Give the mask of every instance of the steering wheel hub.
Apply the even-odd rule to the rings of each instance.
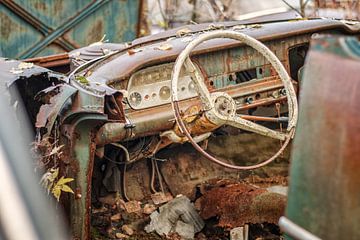
[[[217,114],[220,114],[222,118],[226,118],[232,117],[235,115],[236,111],[236,106],[235,102],[232,97],[227,94],[227,93],[220,92],[218,93],[214,93],[210,96],[213,98],[214,108]]]

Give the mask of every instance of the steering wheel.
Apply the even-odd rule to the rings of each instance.
[[[177,58],[172,72],[171,89],[171,101],[176,121],[180,129],[196,150],[208,159],[222,166],[233,169],[242,170],[247,170],[261,167],[271,162],[281,154],[288,144],[294,135],[295,127],[297,122],[298,110],[297,99],[295,91],[290,78],[287,72],[281,62],[271,50],[259,41],[243,33],[227,30],[218,30],[198,35],[200,36],[190,42]],[[244,118],[236,113],[236,105],[235,101],[230,95],[225,92],[214,92],[210,93],[205,83],[202,75],[198,69],[191,60],[189,55],[194,48],[203,42],[217,38],[229,38],[241,41],[245,44],[255,49],[267,59],[278,74],[285,88],[287,100],[289,116],[288,125],[285,133],[273,130],[248,120]],[[229,164],[217,159],[206,152],[196,143],[185,125],[181,116],[179,108],[178,87],[178,82],[181,68],[184,66],[191,77],[192,81],[199,96],[203,111],[207,119],[212,123],[218,126],[229,125],[241,129],[279,140],[284,141],[282,146],[277,153],[270,158],[258,164],[250,166],[241,166]]]

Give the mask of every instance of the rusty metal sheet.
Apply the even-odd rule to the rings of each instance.
[[[248,223],[277,223],[279,218],[285,212],[286,197],[276,193],[269,192],[265,189],[252,186],[247,184],[239,183],[234,183],[230,184],[225,181],[220,181],[210,188],[204,191],[204,195],[197,200],[197,204],[200,209],[200,214],[202,218],[207,219],[214,217],[219,217],[219,221],[218,225],[222,227],[232,228],[242,226]]]
[[[66,84],[61,84],[54,87],[50,87],[50,89],[43,90],[44,94],[55,94],[49,99],[49,103],[44,103],[46,104],[41,105],[39,112],[37,115],[36,123],[35,124],[36,128],[41,128],[46,127],[47,133],[43,136],[45,137],[50,135],[52,129],[56,119],[66,104],[67,100],[77,92],[78,90],[71,86]]]
[[[55,70],[58,72],[67,73],[70,69],[70,59],[68,54],[66,53],[62,53],[64,54],[57,54],[48,56],[40,57],[26,59],[23,61],[33,63],[39,66],[53,70]]]
[[[294,143],[290,174],[290,186],[287,213],[287,217],[300,226],[323,239],[360,239],[360,206],[359,202],[360,196],[360,114],[359,110],[360,88],[360,75],[358,74],[360,66],[360,44],[356,37],[322,37],[314,40],[306,62],[303,79],[300,100],[300,111],[296,137]]]

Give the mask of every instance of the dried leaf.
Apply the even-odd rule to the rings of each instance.
[[[262,28],[262,25],[258,24],[254,24],[249,26],[251,28]]]
[[[136,49],[130,49],[127,51],[129,55],[133,55],[133,54],[143,51],[143,49],[142,48],[138,48]]]
[[[185,28],[181,29],[176,32],[176,36],[180,37],[190,33],[193,32],[188,28]]]
[[[61,194],[61,189],[57,187],[55,188],[53,188],[52,193],[57,200],[58,201],[59,201]]]
[[[154,49],[162,50],[166,51],[167,50],[171,50],[172,49],[172,45],[168,43],[163,43],[165,44],[162,44]]]
[[[57,146],[53,148],[48,156],[54,155],[55,154],[59,154],[60,155],[61,154],[60,150],[65,146],[63,145],[59,145],[61,146]]]
[[[235,31],[241,30],[246,28],[246,25],[238,25],[236,26],[235,26],[231,29]]]
[[[208,28],[206,29],[210,30],[223,29],[225,29],[225,26],[221,24],[212,24],[214,23],[210,24]]]
[[[35,65],[33,63],[23,62],[22,62],[18,65],[18,69],[29,69],[33,67]]]
[[[52,193],[57,200],[58,201],[59,201],[61,194],[62,190],[64,192],[68,192],[74,194],[73,190],[67,185],[65,184],[74,180],[73,178],[64,178],[64,176],[62,176],[57,182],[52,189]]]
[[[74,194],[73,190],[67,185],[63,185],[61,188],[61,191],[72,193]]]
[[[71,178],[65,178],[62,176],[58,181],[56,184],[57,185],[64,185],[66,183],[71,182],[75,179]]]

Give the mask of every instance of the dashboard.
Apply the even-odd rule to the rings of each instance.
[[[263,103],[266,101],[272,102],[274,100],[281,101],[286,95],[281,82],[271,65],[265,60],[264,56],[247,46],[224,50],[194,56],[193,62],[200,72],[206,76],[207,84],[212,87],[211,91],[225,91],[231,93],[239,108],[240,109],[246,109]],[[171,79],[174,62],[170,62],[144,68],[137,71],[132,74],[125,85],[114,85],[113,88],[126,89],[128,93],[126,109],[140,110],[171,103]],[[277,55],[284,66],[290,66],[290,70],[294,73],[291,77],[296,80],[299,67],[303,65],[304,60],[299,51],[307,46],[308,36],[302,36],[300,37],[292,37],[284,41],[272,41],[268,42],[269,47]],[[191,99],[197,97],[197,93],[191,78],[183,68],[180,74],[178,85],[179,100]]]

